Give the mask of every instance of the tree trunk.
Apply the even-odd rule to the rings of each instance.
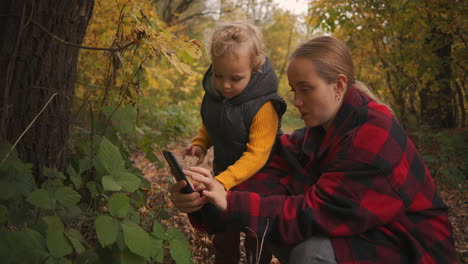
[[[436,45],[434,52],[438,59],[438,61],[441,66],[440,70],[435,74],[434,82],[430,83],[427,88],[422,90],[420,95],[421,103],[421,112],[422,120],[434,128],[454,128],[456,124],[454,116],[454,110],[453,99],[454,93],[452,89],[450,81],[452,77],[450,65],[451,55],[451,47],[453,43],[453,39],[451,35],[445,34],[438,31],[433,31],[433,38],[432,42]]]
[[[34,165],[34,175],[38,180],[42,167],[48,167],[63,170],[65,165],[64,152],[68,138],[69,115],[71,100],[73,95],[79,49],[58,41],[53,35],[67,42],[80,45],[83,40],[94,6],[94,0],[82,0],[78,1],[66,0],[2,0],[0,4],[0,46],[0,142],[7,140],[13,144],[25,130],[26,132],[16,147],[21,159]],[[38,117],[32,126],[27,128],[37,115]],[[38,116],[43,107],[43,112]]]

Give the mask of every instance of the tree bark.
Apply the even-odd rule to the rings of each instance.
[[[435,75],[434,82],[429,83],[428,87],[420,92],[421,108],[421,113],[422,119],[429,125],[434,128],[456,128],[456,123],[454,115],[454,108],[453,99],[454,93],[450,81],[452,77],[451,66],[451,47],[453,43],[453,38],[451,35],[443,33],[438,30],[433,30],[432,35],[431,42],[434,47],[433,51],[437,58],[438,62],[441,66],[439,71]]]
[[[17,141],[23,132],[27,131],[16,147],[21,159],[34,165],[34,175],[38,180],[42,167],[48,167],[63,170],[65,165],[64,152],[68,138],[69,115],[71,102],[74,90],[79,49],[60,42],[52,37],[52,34],[67,42],[80,45],[84,38],[94,5],[94,0],[5,0],[0,3],[0,70],[0,142],[7,140],[12,144]],[[27,127],[44,107],[44,110],[28,130]]]

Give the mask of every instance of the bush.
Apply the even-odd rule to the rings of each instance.
[[[170,138],[166,133],[148,134],[136,127],[131,107],[106,113],[113,126],[107,126],[101,122],[93,122],[92,129],[75,128],[69,143],[71,154],[65,173],[45,167],[37,179],[32,176],[32,165],[21,161],[14,151],[0,167],[0,259],[6,263],[162,263],[171,258],[177,263],[191,263],[191,255],[185,236],[177,229],[172,227],[167,230],[159,223],[161,214],[152,210],[146,211],[147,193],[151,188],[151,184],[142,175],[141,171],[131,165],[129,142],[139,141],[134,138],[140,138],[140,142],[149,141],[144,148],[153,155],[148,157],[163,166],[153,153],[154,149],[152,142],[157,141],[162,148]],[[175,137],[184,131],[180,123],[168,118],[164,131]],[[3,144],[0,149],[0,158],[3,159],[11,148],[11,144]],[[166,207],[167,203],[159,206]]]
[[[413,138],[421,153],[423,158],[431,173],[434,179],[455,188],[463,188],[466,184],[468,173],[468,167],[466,161],[466,157],[468,157],[468,132],[465,130],[432,130],[423,128],[413,133]]]

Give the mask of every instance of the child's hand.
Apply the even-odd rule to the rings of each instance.
[[[196,164],[197,165],[201,164],[203,162],[206,155],[206,150],[199,146],[190,144],[190,145],[185,148],[182,154],[183,159],[185,160],[185,156],[187,155],[194,156],[198,157],[198,160]]]
[[[220,182],[213,178],[209,170],[199,167],[192,167],[188,170],[184,170],[184,173],[188,176],[192,177],[194,180],[203,184],[205,189],[201,192],[203,196],[204,197],[219,209],[222,211],[227,211],[227,192],[224,187]]]

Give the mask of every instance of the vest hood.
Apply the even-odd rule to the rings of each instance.
[[[232,104],[240,104],[255,98],[272,93],[276,93],[278,89],[278,80],[276,75],[269,60],[267,58],[265,62],[262,66],[258,71],[254,73],[246,88],[238,95],[232,98],[228,99],[223,96],[215,87],[213,77],[212,65],[211,64],[204,76],[203,81],[203,87],[207,96],[211,97],[213,100],[218,101],[228,100]]]

